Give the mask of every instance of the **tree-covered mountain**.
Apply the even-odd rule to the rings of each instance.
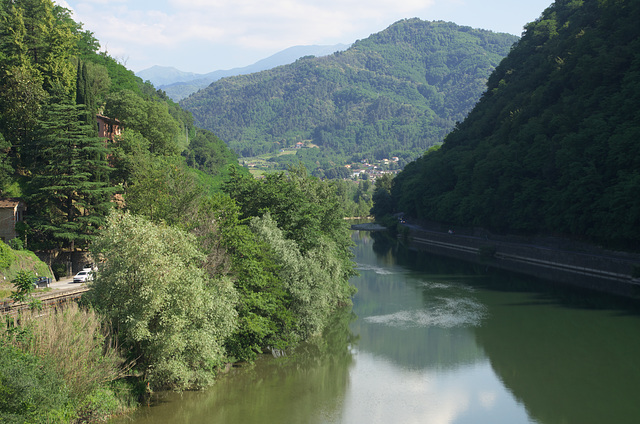
[[[308,140],[321,148],[317,160],[341,165],[348,160],[365,158],[416,157],[443,138],[457,122],[463,119],[482,94],[489,74],[507,53],[518,37],[460,26],[446,22],[427,22],[416,19],[398,21],[385,30],[353,44],[348,50],[320,58],[301,58],[293,64],[254,74],[221,79],[179,103],[192,113],[197,124],[214,132],[239,154],[246,157],[273,151]]]
[[[557,0],[534,22],[527,25],[525,34],[488,80],[488,89],[469,116],[448,135],[442,147],[411,164],[397,177],[392,191],[396,209],[418,218],[470,226],[479,226],[503,232],[540,233],[565,235],[637,250],[640,240],[640,70],[640,3],[636,1]]]

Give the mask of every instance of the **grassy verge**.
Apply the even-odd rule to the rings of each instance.
[[[13,395],[0,403],[0,422],[7,418],[11,422],[42,422],[69,423],[101,421],[110,416],[127,412],[136,406],[138,394],[135,388],[125,377],[130,366],[120,354],[102,320],[94,311],[71,304],[56,313],[43,316],[39,313],[25,314],[20,317],[20,325],[0,334],[0,344],[3,348],[3,355],[11,356],[4,369],[0,369],[0,379],[4,391]],[[40,397],[39,389],[33,385],[40,385],[47,381],[47,392],[55,395],[44,404],[30,404]]]
[[[33,252],[25,250],[12,250],[8,253],[11,255],[10,265],[4,269],[0,269],[0,300],[8,299],[13,290],[13,286],[11,282],[20,271],[32,271],[38,276],[53,277],[48,266],[37,257]],[[35,291],[45,291],[48,289],[39,289]]]

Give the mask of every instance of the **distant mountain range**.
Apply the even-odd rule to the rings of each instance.
[[[318,146],[318,149],[298,149],[296,154],[283,155],[273,159],[280,167],[301,162],[311,170],[342,168],[348,163],[376,160],[398,156],[400,165],[421,155],[429,148],[442,140],[458,121],[462,121],[484,92],[488,76],[508,53],[519,37],[442,22],[426,22],[416,18],[397,22],[383,31],[356,42],[347,50],[323,57],[310,58],[304,57],[290,64],[248,75],[235,76],[217,81],[179,102],[185,109],[192,112],[196,125],[211,131],[226,142],[241,157],[250,157],[280,151],[285,148],[302,144]],[[319,176],[333,175],[318,171]]]
[[[136,73],[136,75],[146,81],[150,81],[155,87],[164,90],[173,101],[178,101],[222,78],[226,77],[249,74],[270,69],[295,62],[299,58],[310,56],[320,57],[348,49],[351,45],[345,44],[337,44],[335,45],[322,45],[296,46],[288,48],[248,66],[226,70],[218,70],[205,74],[201,74],[181,71],[173,67],[154,66]]]

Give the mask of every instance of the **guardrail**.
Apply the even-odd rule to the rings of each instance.
[[[524,246],[530,250],[529,254],[522,252],[517,253],[508,251],[513,249],[518,250],[516,245],[512,246],[505,242],[482,240],[476,237],[462,236],[449,237],[440,233],[421,230],[411,231],[410,240],[414,243],[437,250],[441,253],[449,252],[457,257],[463,256],[467,259],[491,264],[498,267],[528,273],[522,269],[508,264],[522,264],[538,270],[551,270],[569,275],[579,275],[605,281],[616,282],[625,285],[640,288],[640,278],[634,278],[630,272],[626,274],[619,266],[617,270],[609,269],[615,260],[621,263],[624,259],[564,251],[553,251],[548,248],[533,246]],[[483,247],[490,247],[494,250],[483,258]],[[550,258],[550,251],[553,255],[560,254],[558,258]],[[598,267],[604,263],[610,266]],[[559,274],[554,274],[554,279],[558,278]],[[630,268],[631,261],[629,264],[625,263]],[[568,257],[563,260],[559,258]]]

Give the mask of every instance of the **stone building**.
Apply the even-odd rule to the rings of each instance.
[[[115,137],[120,135],[122,126],[119,120],[115,119],[103,115],[97,114],[96,118],[98,125],[98,137],[108,139],[114,141]]]
[[[26,205],[22,200],[13,198],[0,198],[0,239],[5,242],[7,242],[17,236],[15,229],[16,223],[23,221],[24,217],[24,213],[26,210]]]

